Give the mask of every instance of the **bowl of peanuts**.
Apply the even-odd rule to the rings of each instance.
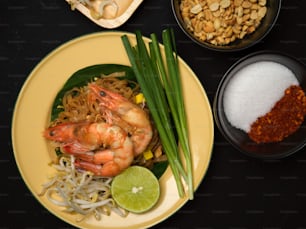
[[[196,43],[211,50],[222,51],[239,51],[254,45],[262,40],[270,31],[277,20],[281,6],[281,0],[172,0],[172,9],[176,20],[180,27],[187,36]]]
[[[220,132],[229,143],[241,152],[252,157],[264,159],[280,159],[296,153],[306,146],[306,66],[296,58],[280,52],[266,50],[249,54],[239,60],[225,73],[218,86],[213,103],[213,111],[216,124]]]

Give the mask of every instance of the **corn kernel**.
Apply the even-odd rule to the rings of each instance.
[[[153,158],[153,154],[151,150],[146,150],[148,151],[143,152],[143,157],[144,155],[145,160],[149,160],[149,159]]]
[[[140,93],[136,95],[135,98],[135,103],[138,104],[143,103],[145,100],[143,93]]]
[[[91,202],[93,202],[93,203],[97,201],[98,199],[98,194],[96,191],[96,194],[95,192],[91,198]]]

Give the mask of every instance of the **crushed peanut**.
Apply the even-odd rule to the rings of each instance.
[[[181,0],[180,7],[181,14],[186,26],[199,40],[208,42],[215,45],[226,45],[238,39],[243,39],[248,34],[253,33],[260,24],[262,19],[264,18],[267,12],[266,0]]]

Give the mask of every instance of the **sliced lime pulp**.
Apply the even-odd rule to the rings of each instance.
[[[131,212],[138,213],[142,213],[152,208],[157,202],[159,198],[160,194],[160,188],[158,180],[152,172],[148,169],[144,167],[138,166],[131,166],[113,179],[111,187],[111,193],[113,198],[118,205],[123,208]]]

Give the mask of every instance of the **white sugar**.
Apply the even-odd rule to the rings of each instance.
[[[254,63],[247,66],[238,71],[233,77],[226,88],[224,94],[224,111],[229,122],[235,127],[244,130],[245,132],[249,132],[252,123],[256,121],[258,117],[263,116],[271,110],[277,101],[278,101],[283,97],[285,89],[286,89],[292,85],[298,85],[298,82],[293,72],[285,66],[275,62],[269,61],[259,61],[261,62]]]

